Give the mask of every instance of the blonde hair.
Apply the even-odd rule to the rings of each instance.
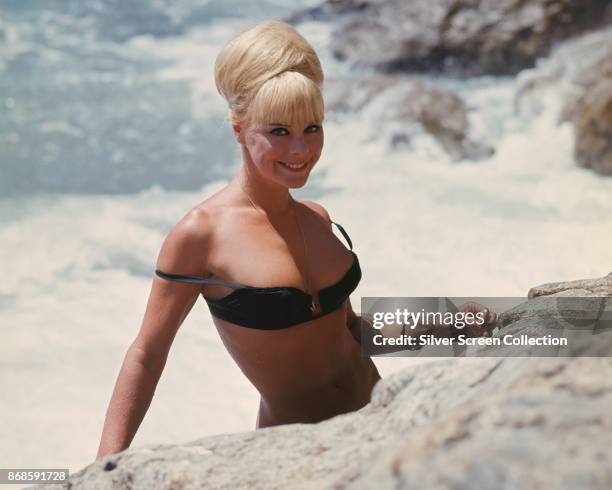
[[[268,21],[259,24],[234,38],[218,54],[215,64],[215,81],[217,89],[228,103],[231,123],[260,124],[279,123],[298,126],[312,122],[322,122],[324,117],[324,106],[322,94],[323,74],[319,59],[311,45],[291,25],[278,21]]]

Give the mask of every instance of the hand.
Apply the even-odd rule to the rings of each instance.
[[[471,313],[476,314],[481,312],[484,313],[484,323],[480,325],[475,324],[471,325],[466,324],[462,329],[454,328],[458,335],[462,333],[468,337],[490,337],[493,329],[494,330],[497,319],[497,314],[481,304],[474,302],[463,303],[458,309],[458,312]]]

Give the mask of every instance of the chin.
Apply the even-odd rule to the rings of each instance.
[[[307,182],[307,180],[303,181],[305,182],[297,183],[293,183],[288,186],[291,189],[297,189],[301,188],[305,186]]]
[[[279,184],[289,189],[298,189],[303,187],[308,183],[310,171],[306,175],[296,176],[293,178],[282,175],[282,176],[277,175],[274,180]]]

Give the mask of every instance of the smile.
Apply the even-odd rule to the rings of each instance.
[[[300,170],[306,167],[308,162],[300,164],[291,164],[279,161],[276,162],[280,164],[283,166],[292,170]]]

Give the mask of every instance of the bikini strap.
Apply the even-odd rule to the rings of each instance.
[[[331,223],[332,223],[337,226],[337,227],[344,237],[348,243],[351,251],[353,248],[352,242],[349,236],[343,227],[339,224],[335,222],[331,221]]]
[[[227,287],[233,289],[241,289],[246,287],[246,286],[239,284],[221,280],[209,278],[202,278],[194,276],[173,274],[167,273],[161,271],[156,269],[155,274],[164,279],[172,281],[191,283],[196,284],[209,285],[217,285]]]

